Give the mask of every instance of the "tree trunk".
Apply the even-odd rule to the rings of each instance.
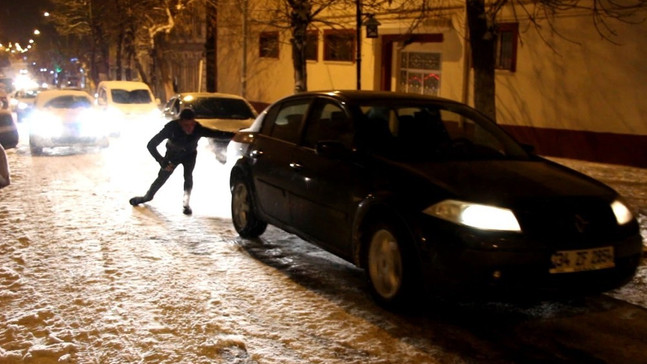
[[[293,65],[295,72],[295,93],[307,91],[307,76],[305,51],[306,43],[305,30],[299,30],[295,29],[293,39],[291,40],[292,44],[292,53]]]
[[[311,21],[311,5],[309,0],[294,0],[289,2],[292,8],[291,17],[291,27],[293,37],[291,41],[292,45],[292,57],[295,74],[295,93],[307,91],[307,81],[306,56],[307,28]]]
[[[472,51],[472,63],[474,70],[474,107],[496,121],[495,90],[495,56],[496,36],[494,29],[493,24],[489,24],[485,10],[484,0],[467,0],[467,18],[469,29],[470,44]]]

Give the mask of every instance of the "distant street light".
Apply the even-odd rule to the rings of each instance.
[[[39,35],[42,33],[37,29],[36,28],[33,32],[34,35]]]

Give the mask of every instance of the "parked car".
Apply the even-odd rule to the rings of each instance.
[[[95,107],[93,98],[84,91],[65,89],[44,91],[40,92],[35,99],[33,110],[29,115],[27,120],[29,128],[29,141],[31,153],[35,155],[41,154],[44,148],[68,146],[94,146],[105,147],[109,146],[108,128],[99,110]]]
[[[0,110],[0,144],[6,149],[8,149],[16,147],[19,141],[19,134],[18,130],[11,113],[9,110]]]
[[[198,92],[189,92],[176,95],[170,98],[164,107],[163,112],[166,119],[170,120],[178,118],[181,110],[185,108],[190,108],[194,110],[196,114],[196,119],[199,123],[208,128],[216,129],[230,133],[231,137],[239,130],[250,127],[256,116],[254,109],[248,101],[242,97],[233,94]],[[214,150],[217,160],[224,164],[227,159],[227,146],[230,141],[223,141],[212,139],[208,139]]]
[[[159,122],[161,115],[159,108],[159,100],[156,99],[148,85],[142,82],[134,81],[101,81],[97,87],[96,96],[96,102],[100,109],[104,112],[106,121],[109,125],[111,135],[116,136],[120,136],[123,132],[128,131],[136,135],[141,135],[141,133],[154,132],[160,127]]]
[[[642,255],[642,240],[636,219],[616,191],[598,181],[535,155],[479,112],[458,102],[422,95],[364,91],[301,92],[271,104],[258,131],[250,139],[246,154],[233,166],[230,177],[232,223],[241,237],[253,238],[263,234],[268,223],[295,234],[359,266],[366,271],[370,289],[377,301],[391,308],[409,301],[422,289],[434,293],[505,294],[581,294],[604,291],[621,286],[633,277]]]

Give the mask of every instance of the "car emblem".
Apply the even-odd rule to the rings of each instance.
[[[587,229],[590,224],[590,222],[580,215],[579,214],[575,214],[574,219],[574,223],[576,230],[580,233],[584,233]]]

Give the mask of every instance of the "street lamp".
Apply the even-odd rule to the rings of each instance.
[[[377,20],[375,19],[374,14],[366,14],[367,16],[367,20],[363,23],[366,27],[366,37],[369,38],[378,38],[378,26],[382,24]]]

